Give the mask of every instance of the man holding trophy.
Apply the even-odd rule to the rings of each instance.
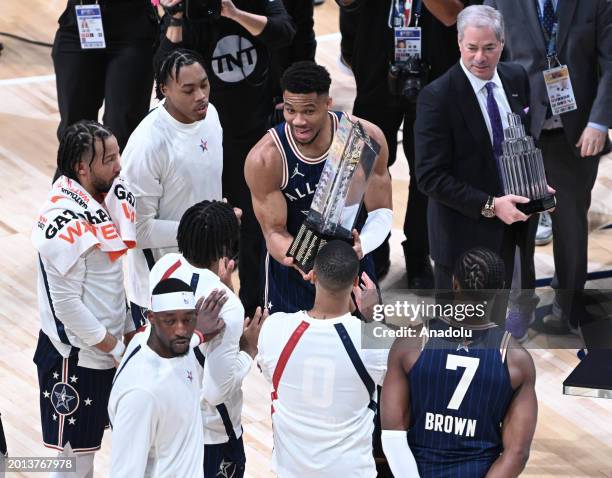
[[[528,282],[533,275],[533,240],[529,241],[528,227],[537,226],[530,214],[554,207],[553,191],[547,186],[540,152],[535,147],[531,138],[526,138],[524,124],[528,120],[529,86],[526,72],[519,64],[499,63],[504,43],[503,19],[499,13],[490,7],[475,5],[462,10],[458,17],[458,40],[461,58],[447,73],[423,89],[418,99],[415,132],[417,177],[419,186],[429,197],[428,223],[431,253],[435,263],[435,280],[437,289],[451,289],[451,270],[457,259],[465,251],[474,247],[487,247],[498,253],[504,260],[506,272],[505,288],[512,284],[515,251],[518,246],[521,256],[521,283]]]
[[[255,213],[263,231],[267,250],[264,267],[264,302],[270,312],[295,312],[312,308],[314,299],[314,288],[309,280],[309,272],[317,250],[330,238],[340,238],[351,242],[361,262],[361,269],[375,280],[373,262],[368,254],[379,246],[390,232],[392,219],[391,181],[387,170],[388,150],[384,135],[377,126],[342,112],[329,111],[333,101],[329,95],[331,80],[327,69],[312,62],[297,62],[286,70],[281,81],[283,93],[285,122],[270,130],[250,152],[245,165],[245,177],[251,192]]]

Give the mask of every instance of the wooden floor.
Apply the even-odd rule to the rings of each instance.
[[[53,171],[57,145],[55,131],[59,120],[50,49],[23,44],[0,36],[5,48],[0,57],[0,171],[4,181],[0,192],[0,302],[3,306],[0,310],[0,405],[11,456],[53,455],[40,444],[40,432],[36,372],[32,359],[38,328],[35,264],[35,254],[28,238],[36,212],[45,199]],[[577,363],[575,350],[553,350],[533,349],[532,353],[536,363],[538,376],[539,420],[530,460],[524,476],[537,477],[612,477],[612,401],[562,396],[561,383]],[[246,476],[261,478],[272,476],[267,470],[272,444],[269,414],[269,391],[258,371],[254,368],[244,384],[245,405],[243,414],[248,463]],[[0,30],[52,42],[57,20],[66,0],[30,0],[26,2],[4,0],[0,5]],[[334,78],[332,94],[338,107],[350,110],[354,93],[354,80],[338,66],[337,8],[332,0],[327,0],[324,6],[316,8],[316,27],[319,38],[318,60],[329,68]],[[400,153],[396,165],[392,168],[395,210],[392,243],[392,271],[384,283],[386,289],[404,287],[403,258],[400,245],[408,182],[406,161]],[[592,233],[589,258],[591,271],[612,267],[612,230]],[[550,276],[553,270],[551,246],[537,249],[536,260],[539,276]],[[102,451],[96,455],[96,476],[107,476],[111,444],[110,433],[106,433]],[[611,173],[596,186],[601,190],[594,202],[594,207],[604,208],[610,205]],[[599,281],[591,286],[612,288],[612,281]],[[610,171],[610,158],[603,161],[599,171]],[[600,214],[596,220],[607,221],[607,216]]]

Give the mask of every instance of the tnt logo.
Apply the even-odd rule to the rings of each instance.
[[[258,57],[256,49],[248,39],[235,35],[229,35],[220,39],[215,48],[212,58],[212,67],[214,72],[222,81],[230,83],[235,83],[243,80],[253,73],[257,64]]]

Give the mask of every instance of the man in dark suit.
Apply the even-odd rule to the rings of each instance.
[[[522,255],[533,254],[533,245],[527,242],[528,217],[516,208],[515,204],[528,202],[527,198],[511,195],[504,195],[498,165],[503,137],[503,128],[507,126],[507,113],[513,112],[522,116],[523,122],[527,120],[525,112],[529,97],[529,85],[526,73],[520,65],[498,63],[504,44],[504,29],[501,14],[490,7],[475,5],[465,9],[459,14],[457,23],[459,46],[461,58],[448,72],[425,88],[418,98],[415,132],[417,180],[422,191],[429,197],[428,216],[430,247],[435,264],[435,280],[437,289],[451,289],[451,271],[457,259],[465,251],[474,247],[486,247],[498,252],[504,261],[506,269],[506,288],[511,284],[515,250],[518,245]]]
[[[557,333],[574,331],[582,312],[579,295],[585,285],[587,270],[588,231],[587,215],[591,200],[591,190],[595,182],[600,156],[609,150],[608,128],[612,125],[612,2],[608,0],[485,0],[486,4],[498,9],[506,20],[505,31],[507,39],[505,50],[508,60],[519,62],[528,72],[531,92],[530,101],[531,133],[537,139],[542,150],[549,184],[556,189],[557,207],[552,217],[554,258],[556,274],[555,288],[576,292],[557,296],[552,316],[545,317],[544,321],[548,331]],[[551,114],[543,73],[549,66],[547,56],[553,58],[552,64],[567,65],[578,109],[555,116]]]

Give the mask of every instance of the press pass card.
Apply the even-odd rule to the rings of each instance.
[[[549,98],[552,114],[557,115],[577,109],[577,106],[574,94],[568,69],[566,65],[562,65],[558,67],[546,70],[543,73],[546,86]]]
[[[402,62],[406,61],[411,57],[421,57],[421,27],[403,27],[399,28],[395,28],[395,62]]]
[[[100,6],[97,4],[75,6],[81,47],[83,49],[102,49],[106,48]]]

